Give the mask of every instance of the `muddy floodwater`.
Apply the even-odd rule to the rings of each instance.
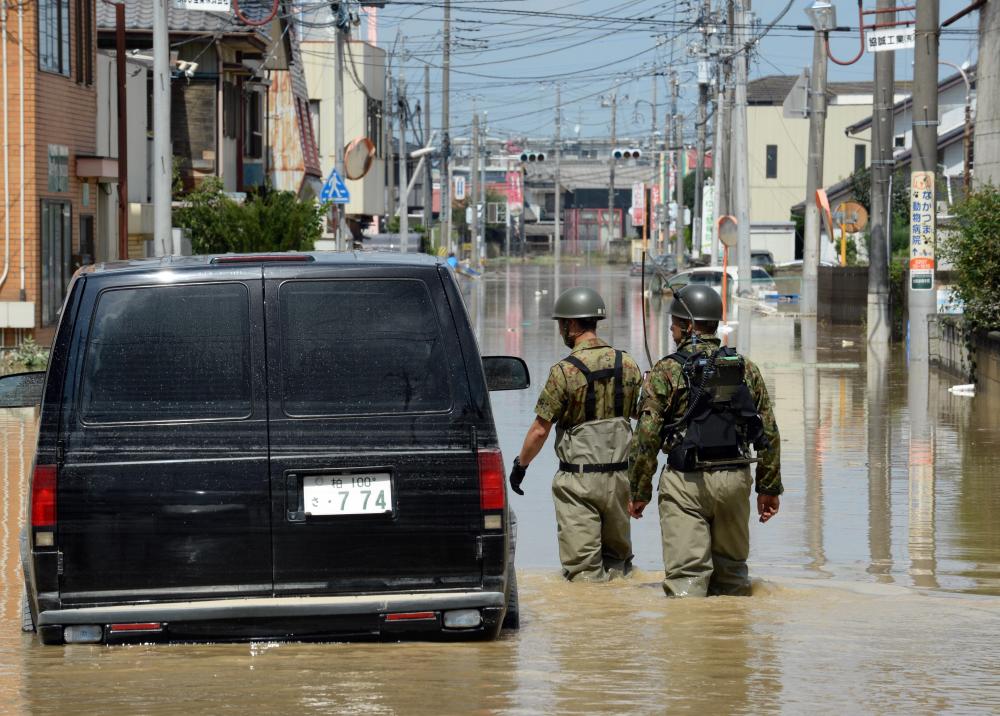
[[[556,464],[550,443],[528,471],[524,497],[510,496],[519,517],[517,562],[523,627],[492,644],[317,644],[275,643],[118,647],[43,647],[19,629],[22,582],[17,543],[35,436],[34,411],[0,410],[0,713],[278,713],[439,714],[742,712],[999,713],[1000,698],[1000,391],[959,398],[947,390],[959,380],[907,361],[903,345],[882,353],[867,349],[861,327],[821,327],[778,310],[765,315],[740,308],[739,327],[729,340],[761,365],[782,434],[783,495],[780,514],[767,525],[751,524],[753,597],[671,601],[662,596],[659,530],[654,511],[632,525],[637,572],[632,579],[605,585],[571,585],[560,579],[549,483]],[[484,354],[512,353],[526,358],[534,381],[529,391],[494,394],[493,402],[506,462],[514,458],[532,415],[534,400],[552,362],[567,354],[548,315],[557,292],[573,285],[592,285],[606,297],[610,319],[600,324],[603,337],[631,354],[647,370],[640,280],[615,267],[500,267],[466,288],[468,306]],[[654,361],[672,351],[663,304],[652,299],[645,338]]]

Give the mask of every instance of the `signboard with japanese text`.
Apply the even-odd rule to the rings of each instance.
[[[915,47],[915,30],[913,26],[905,27],[886,28],[871,30],[866,34],[866,47],[869,52],[893,51],[903,49],[911,49]]]
[[[714,182],[705,182],[702,195],[701,253],[705,255],[711,255],[712,238],[715,225],[714,212]]]
[[[218,12],[228,13],[231,9],[231,0],[173,0],[173,7],[180,10],[195,11]]]
[[[454,199],[458,201],[464,200],[466,197],[466,177],[459,175],[453,177],[453,191]]]
[[[631,213],[633,225],[642,226],[645,222],[645,184],[642,182],[637,182],[632,184],[632,196]]]
[[[935,172],[913,171],[911,175],[910,204],[910,214],[911,218],[909,250],[910,290],[933,290],[935,269]]]
[[[522,176],[521,171],[508,171],[506,175],[506,182],[507,200],[509,213],[513,216],[518,216],[522,213],[523,205]]]

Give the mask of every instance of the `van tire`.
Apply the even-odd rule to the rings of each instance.
[[[519,600],[516,573],[512,566],[510,574],[510,582],[506,612],[502,625],[502,629],[507,630],[518,630],[520,626],[519,613]]]
[[[25,633],[33,633],[35,629],[27,593],[25,591],[22,595],[21,606],[21,631]]]

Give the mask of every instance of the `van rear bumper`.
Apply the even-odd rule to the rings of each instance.
[[[240,640],[260,638],[319,639],[347,636],[395,636],[402,632],[415,636],[483,637],[494,634],[502,617],[505,598],[503,592],[464,591],[441,593],[403,593],[371,595],[227,599],[85,607],[43,611],[38,615],[37,628],[44,643],[60,643],[62,628],[73,625],[107,625],[154,622],[163,624],[163,632],[158,634],[143,633],[134,635],[143,641]],[[443,612],[460,609],[477,609],[483,616],[479,628],[454,630],[443,628]],[[432,611],[434,619],[398,623],[385,619],[386,615]],[[108,636],[106,628],[104,641],[113,643],[124,640]]]

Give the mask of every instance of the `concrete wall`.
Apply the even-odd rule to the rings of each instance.
[[[818,278],[818,303],[817,316],[819,320],[840,324],[860,324],[866,320],[868,273],[867,267],[828,267],[820,266]]]
[[[970,380],[970,369],[967,350],[959,323],[953,318],[946,320],[933,316],[929,323],[930,351],[932,363],[948,371],[964,382]],[[973,338],[976,382],[981,386],[1000,388],[1000,331],[981,332]]]
[[[978,68],[977,87],[984,91],[979,91],[974,140],[975,152],[974,176],[977,184],[991,183],[1000,186],[1000,94],[997,90],[1000,85],[1000,2],[988,2],[980,9]]]
[[[805,199],[808,150],[808,119],[783,118],[781,106],[750,106],[748,110],[748,133],[749,143],[748,160],[750,183],[750,217],[752,222],[782,222],[790,220],[790,207]],[[865,145],[866,161],[870,159],[870,145],[867,140],[870,132],[866,131],[857,137],[846,138],[844,128],[871,115],[870,100],[868,104],[852,105],[829,104],[826,124],[823,186],[829,186],[854,173],[854,145]],[[778,149],[776,178],[766,179],[766,145],[776,145]]]

